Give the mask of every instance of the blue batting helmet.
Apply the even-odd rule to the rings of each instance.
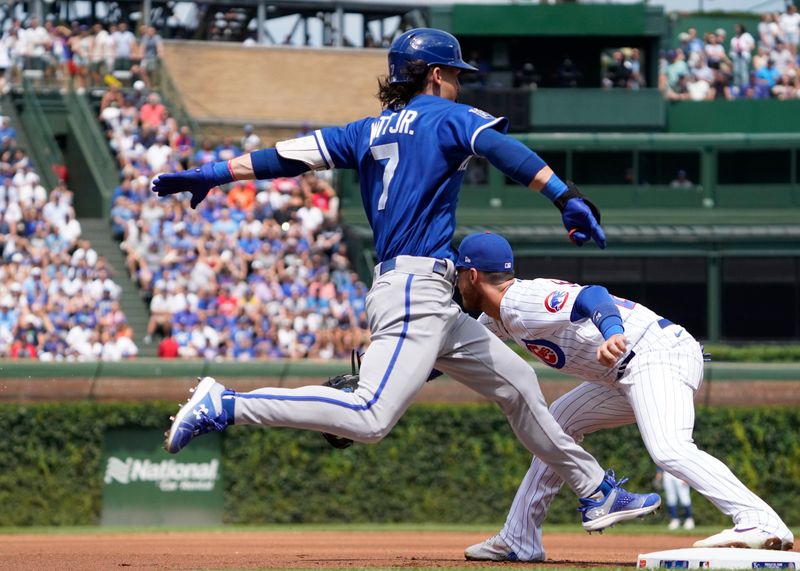
[[[410,81],[408,67],[411,62],[421,60],[429,65],[441,65],[469,71],[477,71],[477,69],[463,61],[459,42],[453,35],[441,30],[429,28],[417,28],[405,32],[393,41],[390,47],[388,55],[389,71],[389,84],[404,83]]]

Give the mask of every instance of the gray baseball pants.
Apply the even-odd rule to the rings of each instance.
[[[375,268],[375,279],[366,300],[372,342],[363,356],[358,389],[352,393],[317,385],[292,389],[266,388],[235,395],[235,423],[288,427],[328,432],[362,442],[377,442],[387,435],[413,401],[434,367],[500,405],[520,441],[529,451],[544,462],[581,497],[592,495],[603,480],[604,472],[596,460],[563,431],[548,410],[534,371],[523,359],[476,321],[461,311],[452,299],[455,270],[452,262],[422,257],[397,256],[391,270],[382,272],[381,264]]]

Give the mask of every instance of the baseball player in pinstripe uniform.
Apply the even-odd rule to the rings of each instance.
[[[775,511],[741,483],[726,465],[693,444],[694,407],[693,397],[703,380],[703,356],[701,346],[686,330],[637,303],[611,296],[603,286],[586,286],[550,279],[516,280],[513,274],[513,254],[509,243],[498,234],[470,234],[461,243],[456,264],[458,272],[457,284],[466,309],[483,311],[478,320],[502,340],[513,340],[547,365],[586,381],[554,402],[550,410],[563,429],[577,441],[598,430],[637,422],[646,447],[657,466],[685,481],[735,521],[735,527],[696,543],[695,547],[744,547],[768,549],[792,549],[793,535]],[[538,458],[534,458],[515,498],[501,533],[466,549],[465,557],[472,560],[544,560],[541,526],[550,503],[562,484],[560,477]]]
[[[654,511],[661,502],[657,494],[632,494],[626,491],[562,430],[549,413],[533,370],[502,342],[466,314],[452,300],[455,276],[454,253],[451,248],[458,194],[470,157],[483,155],[507,175],[552,199],[562,211],[563,222],[578,245],[591,238],[603,248],[606,240],[590,205],[573,186],[563,183],[537,155],[505,134],[508,121],[456,102],[459,71],[474,69],[463,61],[457,39],[441,30],[416,29],[399,36],[389,50],[389,76],[379,84],[379,97],[385,108],[380,117],[368,117],[341,127],[325,128],[305,137],[277,143],[276,148],[259,150],[227,162],[211,163],[193,171],[159,176],[152,187],[161,196],[190,190],[195,208],[212,187],[235,180],[297,175],[310,169],[350,168],[359,171],[362,200],[374,234],[377,257],[373,283],[366,301],[372,341],[363,357],[358,388],[346,393],[325,385],[289,389],[268,387],[247,393],[233,392],[210,378],[202,379],[191,397],[176,415],[164,443],[168,452],[177,453],[195,437],[210,430],[223,430],[230,424],[252,424],[317,430],[362,442],[378,442],[390,431],[425,383],[434,367],[499,404],[524,446],[550,466],[579,496],[585,529],[598,529]]]

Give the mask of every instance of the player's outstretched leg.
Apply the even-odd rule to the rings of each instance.
[[[621,486],[629,479],[623,478],[616,482],[613,470],[608,470],[603,483],[595,494],[589,497],[581,498],[579,510],[582,514],[582,525],[584,529],[590,532],[602,530],[614,524],[644,516],[653,512],[661,505],[661,498],[657,493],[641,494],[630,493]]]
[[[197,387],[190,390],[193,394],[173,418],[171,416],[172,424],[170,430],[165,433],[165,443],[164,447],[167,452],[176,453],[182,449],[195,437],[211,431],[222,431],[233,422],[232,408],[226,407],[223,403],[223,399],[226,393],[233,393],[210,377],[200,378]],[[232,398],[228,401],[231,406],[233,402]]]

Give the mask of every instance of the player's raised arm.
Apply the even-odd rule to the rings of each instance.
[[[235,181],[296,176],[310,170],[325,169],[330,167],[319,151],[313,135],[277,142],[276,147],[258,150],[227,161],[220,161],[207,163],[198,168],[176,173],[162,174],[153,180],[151,190],[162,197],[186,191],[192,194],[191,207],[196,208],[205,198],[212,188]]]
[[[475,151],[512,179],[546,196],[558,207],[562,214],[562,219],[571,239],[577,246],[581,246],[591,238],[601,249],[606,247],[605,233],[600,225],[600,213],[596,206],[583,196],[572,182],[564,183],[538,155],[520,142],[493,129],[484,129],[477,135],[474,146]]]

